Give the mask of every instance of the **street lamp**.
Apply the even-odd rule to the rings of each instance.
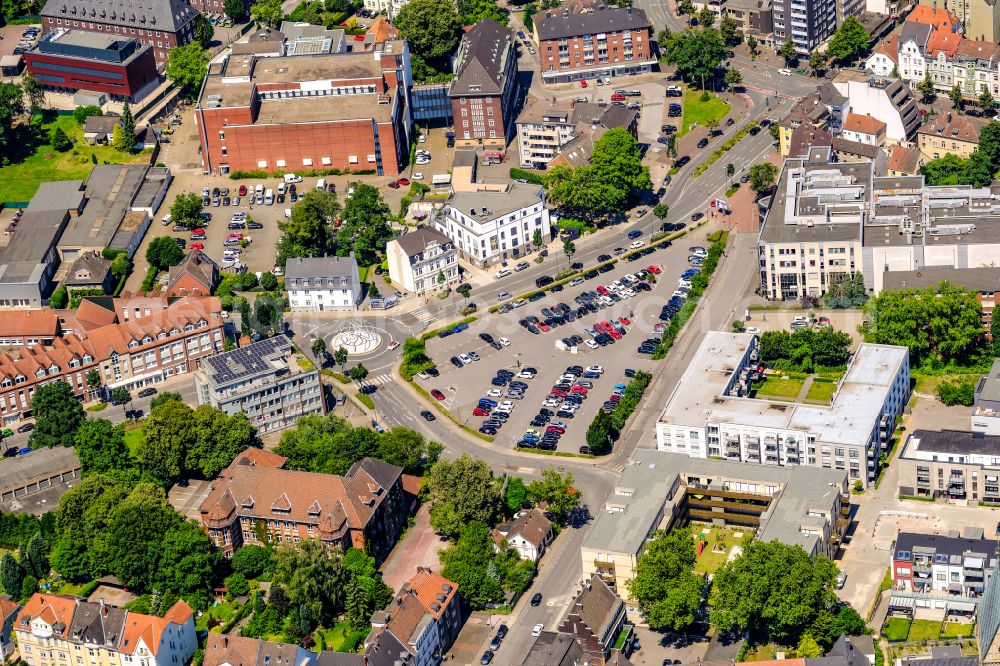
[[[517,369],[521,367],[521,360],[520,362],[521,353],[516,353],[515,356]]]

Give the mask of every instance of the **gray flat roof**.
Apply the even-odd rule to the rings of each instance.
[[[924,266],[920,270],[906,271],[890,271],[882,273],[883,285],[883,290],[894,290],[906,288],[915,288],[936,287],[940,281],[946,280],[952,283],[964,286],[975,291],[993,292],[1000,291],[1000,273],[996,268],[990,267],[956,268],[949,266]]]
[[[977,432],[949,430],[936,431],[920,429],[913,432],[908,439],[902,456],[907,458],[909,453],[915,452],[960,455],[975,455],[1000,456],[1000,436],[987,435]]]
[[[21,219],[8,244],[0,255],[0,283],[39,283],[45,267],[42,262],[48,252],[56,243],[69,217],[66,209],[34,211],[29,207]]]
[[[58,243],[60,248],[108,247],[114,237],[126,213],[130,211],[132,201],[142,186],[148,165],[98,165],[93,168],[86,184],[86,194],[87,200],[82,214],[71,219]]]
[[[485,191],[459,192],[452,197],[450,205],[468,216],[473,208],[477,210],[476,221],[481,222],[489,222],[505,216],[513,212],[542,202],[544,187],[537,185],[517,183],[512,183],[506,192]],[[486,208],[490,213],[484,216],[477,213]]]
[[[79,460],[74,450],[68,447],[57,446],[49,448],[37,449],[26,455],[0,461],[0,494],[4,493],[33,481],[46,478],[51,474],[67,468],[80,468]]]
[[[65,211],[79,208],[83,201],[84,195],[84,183],[80,180],[41,182],[26,211]]]
[[[713,486],[731,482],[744,482],[772,484],[779,486],[761,522],[757,537],[766,541],[776,540],[792,545],[800,545],[808,552],[813,552],[818,536],[801,532],[802,527],[819,529],[825,521],[821,516],[810,516],[809,512],[828,512],[846,486],[847,471],[812,467],[782,467],[689,457],[685,455],[641,448],[633,454],[613,492],[606,500],[605,507],[596,517],[583,543],[586,548],[613,552],[638,553],[651,531],[659,526],[664,516],[671,514],[671,509],[663,510],[681,498],[667,496],[676,483],[685,484],[687,476],[694,475],[710,478]],[[835,522],[838,516],[830,516],[830,523]]]

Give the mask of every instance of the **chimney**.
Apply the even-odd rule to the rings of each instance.
[[[952,113],[949,111],[947,114],[946,119],[948,123],[951,123],[952,119]]]

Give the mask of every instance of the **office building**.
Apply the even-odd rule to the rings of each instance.
[[[448,89],[455,129],[455,143],[460,146],[486,146],[501,157],[509,140],[513,137],[519,91],[517,57],[513,36],[510,30],[489,19],[484,19],[471,28],[462,38],[455,61],[455,76]]]
[[[550,213],[545,204],[545,192],[542,186],[518,183],[512,183],[503,191],[457,192],[434,219],[435,228],[453,241],[457,247],[460,257],[482,268],[510,259],[525,257],[531,250],[535,232],[540,232],[544,241],[550,238]]]
[[[83,90],[106,94],[113,99],[139,102],[160,83],[153,47],[134,38],[98,32],[61,28],[44,35],[34,47],[23,54],[27,69],[44,88],[70,94]]]
[[[350,257],[331,257],[291,258],[287,260],[285,268],[285,289],[288,295],[290,309],[294,312],[311,312],[355,310],[362,297],[357,263],[352,253]]]
[[[756,539],[800,546],[811,556],[822,555],[830,557],[835,553],[850,521],[848,481],[846,471],[811,467],[780,467],[692,457],[663,451],[640,449],[632,455],[614,489],[595,516],[591,529],[584,538],[581,555],[584,578],[599,576],[630,604],[627,582],[634,577],[638,559],[654,531],[693,521],[733,527],[756,534]]]
[[[396,284],[417,295],[421,295],[439,288],[447,288],[459,282],[460,276],[456,249],[453,241],[435,229],[424,227],[409,232],[388,242],[386,252],[390,279]]]
[[[890,605],[937,609],[953,612],[971,613],[975,611],[977,598],[981,597],[997,563],[996,539],[983,539],[983,528],[968,528],[963,535],[954,530],[947,535],[900,532],[897,536],[892,555],[893,598]]]
[[[766,466],[799,467],[820,467],[847,471],[851,482],[866,486],[875,480],[879,458],[895,429],[895,417],[903,412],[909,393],[909,353],[905,347],[864,343],[855,352],[828,405],[773,401],[754,397],[752,385],[758,378],[758,338],[750,333],[708,332],[668,400],[656,424],[657,449],[702,458],[721,458]]]
[[[396,176],[409,158],[408,134],[409,120],[407,88],[410,83],[409,57],[405,41],[384,42],[373,52],[328,53],[278,56],[232,55],[210,66],[197,101],[196,116],[202,151],[202,166],[205,172],[224,173],[234,170],[262,170],[278,173],[313,170],[374,171],[379,175]]]
[[[118,0],[80,0],[76,2],[65,0],[48,0],[41,12],[42,29],[45,33],[61,29],[81,30],[136,39],[140,42],[151,47],[159,68],[166,65],[168,49],[195,41],[194,24],[199,11],[183,0],[138,0],[126,4]]]
[[[199,404],[209,404],[229,415],[243,413],[260,434],[274,432],[295,425],[300,417],[312,414],[323,414],[325,410],[322,387],[317,369],[306,370],[301,366],[292,350],[292,342],[284,333],[249,344],[245,347],[205,358],[195,376],[195,382]]]
[[[212,482],[211,491],[200,507],[201,520],[210,537],[226,558],[231,558],[235,550],[246,544],[259,544],[259,527],[264,526],[269,543],[298,543],[301,539],[317,538],[326,546],[346,550],[353,547],[364,550],[381,564],[406,526],[407,510],[402,488],[402,469],[367,457],[354,464],[345,476],[281,469],[286,459],[269,452],[251,449],[237,456],[233,463]]]
[[[920,429],[909,434],[899,458],[899,494],[906,496],[937,499],[942,498],[1000,505],[1000,436],[979,431],[968,432],[952,430],[933,431]],[[974,409],[972,420],[974,424],[992,420],[992,416],[982,417],[977,415],[978,410]]]
[[[568,7],[544,10],[533,15],[534,36],[537,43],[544,83],[561,83],[601,77],[612,77],[645,73],[651,71],[657,61],[651,49],[652,26],[643,9],[629,7],[617,7],[599,4],[575,11]]]

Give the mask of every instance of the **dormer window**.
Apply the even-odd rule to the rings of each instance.
[[[70,360],[69,365],[70,368],[74,368],[79,367],[80,363],[79,359],[78,359],[74,357],[74,358]]]
[[[48,374],[53,375],[51,374],[56,374],[59,372],[59,368],[57,365],[53,364],[48,369]]]
[[[180,330],[176,328],[174,328],[170,330],[170,334],[171,336],[176,335],[180,333]]]
[[[188,325],[185,325],[183,331],[188,332],[194,330],[194,325],[192,324],[187,324]]]
[[[252,495],[246,497],[241,504],[242,508],[247,509],[252,509],[254,505],[254,499]]]
[[[142,344],[147,344],[153,341],[152,337],[148,335],[146,335],[142,340]]]
[[[36,378],[40,378],[45,376],[46,373],[44,369],[39,369],[39,370],[35,372],[35,374]]]
[[[132,339],[128,344],[128,348],[133,348],[138,347],[140,343],[136,340]]]
[[[157,339],[159,340],[163,339],[167,337],[167,333],[161,331],[161,332],[157,334]]]
[[[83,357],[83,362],[84,364],[88,364],[92,362],[94,360],[93,359],[89,354],[85,354]]]
[[[26,380],[26,376],[22,374],[20,374],[16,376],[15,380],[15,384],[20,384],[25,382]]]

